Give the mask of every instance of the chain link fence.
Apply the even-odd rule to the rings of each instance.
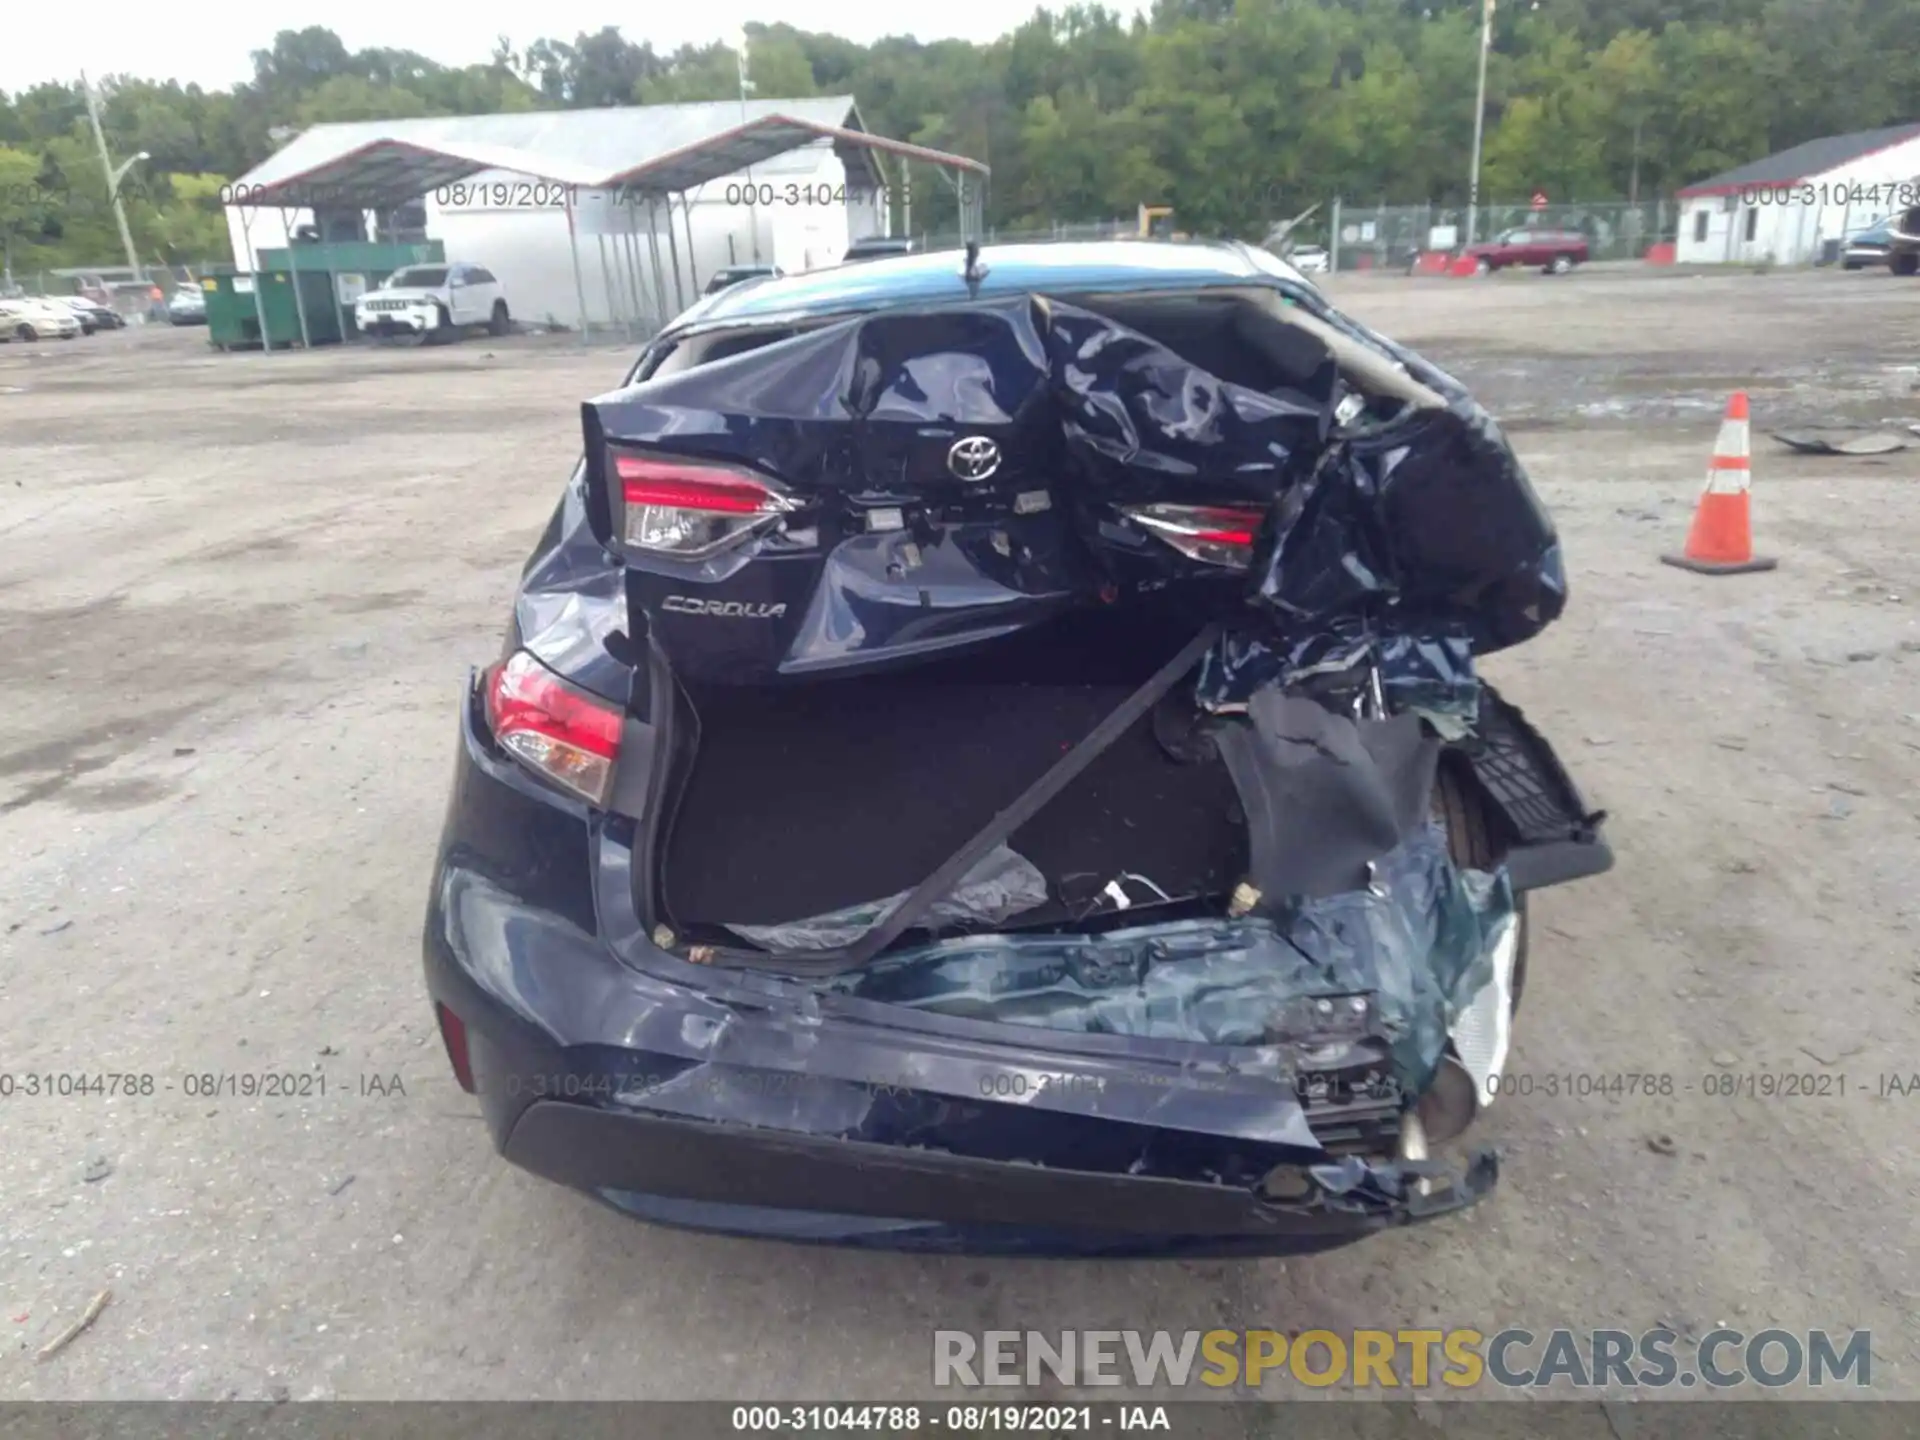
[[[937,230],[916,229],[910,238],[921,251],[963,248],[966,238],[979,239],[983,245],[1063,241],[1096,241],[1136,237],[1138,228],[1138,218],[1130,216],[1098,221],[1063,222],[1021,227],[987,226],[980,232],[964,238],[953,226]]]
[[[1535,205],[1529,202],[1483,204],[1476,218],[1474,239],[1485,242],[1515,228],[1538,228],[1577,231],[1587,238],[1591,261],[1640,261],[1652,245],[1675,240],[1679,213],[1675,202],[1663,199],[1635,203],[1616,201]],[[1421,252],[1452,251],[1468,243],[1466,208],[1431,205],[1367,206],[1337,199],[1328,207],[1327,244],[1336,270],[1407,269]]]
[[[1334,199],[1290,236],[1293,243],[1325,246],[1334,268],[1345,271],[1408,268],[1419,253],[1453,251],[1468,243],[1466,208],[1435,205],[1362,205]],[[1611,201],[1534,205],[1527,201],[1482,205],[1475,220],[1475,240],[1486,241],[1519,227],[1575,230],[1587,238],[1591,261],[1639,261],[1652,245],[1675,241],[1679,209],[1672,200],[1636,202]],[[1015,228],[989,226],[979,238],[989,244],[1134,238],[1140,230],[1137,215],[1104,220]],[[957,229],[915,231],[912,238],[921,249],[958,248],[963,242]]]
[[[50,295],[77,294],[85,287],[83,283],[87,278],[97,278],[111,285],[129,287],[136,285],[131,272],[124,265],[99,267],[90,270],[83,267],[28,271],[14,270],[11,276],[13,289],[24,295]],[[166,265],[157,262],[142,267],[147,284],[168,287],[175,284],[193,283],[209,266]]]

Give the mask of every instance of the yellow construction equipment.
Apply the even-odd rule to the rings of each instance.
[[[1149,206],[1143,203],[1139,206],[1137,236],[1141,238],[1184,240],[1188,236],[1173,229],[1174,209],[1170,206]]]

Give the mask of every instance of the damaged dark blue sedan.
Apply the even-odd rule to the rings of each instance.
[[[474,676],[461,706],[457,771],[424,927],[427,983],[450,1061],[507,1160],[654,1221],[805,1241],[1060,1254],[1283,1253],[1324,1248],[1469,1206],[1495,1184],[1496,1158],[1460,1138],[1497,1092],[1526,968],[1526,893],[1608,869],[1600,826],[1542,737],[1474,671],[1475,656],[1526,641],[1559,615],[1567,592],[1554,529],[1499,429],[1450,376],[1346,317],[1283,262],[1238,245],[1112,243],[926,254],[729,288],[704,300],[649,344],[624,386],[582,406],[584,453],[523,574],[502,658]]]

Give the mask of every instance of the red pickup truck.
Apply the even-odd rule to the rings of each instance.
[[[1488,241],[1466,247],[1462,254],[1475,260],[1479,271],[1485,273],[1507,266],[1537,266],[1551,274],[1562,274],[1589,258],[1589,243],[1582,232],[1528,227],[1506,231]]]

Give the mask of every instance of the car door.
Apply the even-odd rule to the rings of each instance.
[[[485,323],[490,316],[493,289],[491,275],[479,266],[469,266],[461,271],[464,314],[467,318],[463,323]]]
[[[451,267],[448,276],[448,312],[453,325],[460,326],[473,323],[472,306],[472,287],[469,282],[468,272],[462,267]]]

